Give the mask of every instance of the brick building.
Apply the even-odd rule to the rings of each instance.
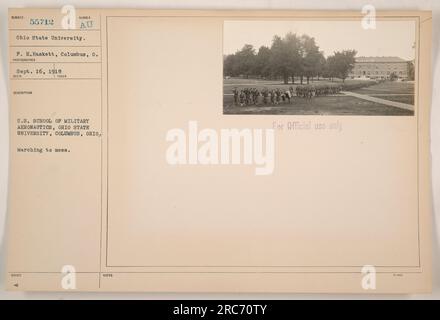
[[[357,57],[354,67],[349,76],[349,77],[354,78],[386,79],[389,79],[393,74],[397,77],[395,78],[404,80],[408,79],[408,61],[398,57]]]

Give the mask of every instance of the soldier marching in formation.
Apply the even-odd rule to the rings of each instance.
[[[342,91],[342,86],[335,84],[324,84],[322,85],[297,85],[295,91],[292,86],[287,90],[284,91],[279,88],[268,89],[266,87],[260,90],[254,87],[250,88],[246,88],[239,90],[235,87],[233,90],[234,101],[234,105],[241,105],[239,106],[252,105],[269,104],[276,105],[284,103],[292,104],[292,98],[295,96],[303,98],[310,99],[316,96],[321,96],[338,94]]]

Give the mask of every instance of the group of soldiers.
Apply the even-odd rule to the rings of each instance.
[[[236,87],[233,89],[234,105],[238,105],[242,106],[246,105],[269,104],[275,105],[283,103],[287,103],[291,104],[294,96],[310,99],[315,96],[322,96],[332,94],[338,94],[342,89],[341,85],[333,84],[328,85],[299,85],[294,89],[291,85],[287,91],[279,88],[275,88],[269,89],[265,87],[261,91],[254,87],[250,88],[244,88],[239,91]]]

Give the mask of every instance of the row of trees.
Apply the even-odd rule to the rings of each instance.
[[[274,36],[270,47],[266,46],[261,46],[258,51],[251,45],[247,44],[240,50],[233,54],[224,56],[224,75],[234,77],[239,76],[265,78],[282,78],[286,85],[291,78],[293,84],[296,76],[302,84],[304,79],[309,83],[310,78],[319,77],[331,78],[335,77],[345,80],[354,66],[356,53],[358,53],[354,50],[345,50],[340,52],[336,52],[332,55],[326,58],[320,50],[313,37],[306,35],[299,36],[293,33],[287,33],[283,38],[277,35]]]

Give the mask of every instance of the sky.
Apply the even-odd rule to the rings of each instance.
[[[246,21],[224,21],[224,54],[234,53],[246,44],[252,44],[257,50],[261,45],[270,46],[274,35],[283,36],[290,31],[299,35],[304,34],[314,37],[318,45],[326,57],[334,52],[349,49],[354,49],[358,52],[357,56],[397,56],[407,60],[415,59],[415,49],[414,49],[416,25],[414,20],[398,21],[376,21],[376,29],[363,29],[360,20],[352,21],[263,21],[248,20]]]

